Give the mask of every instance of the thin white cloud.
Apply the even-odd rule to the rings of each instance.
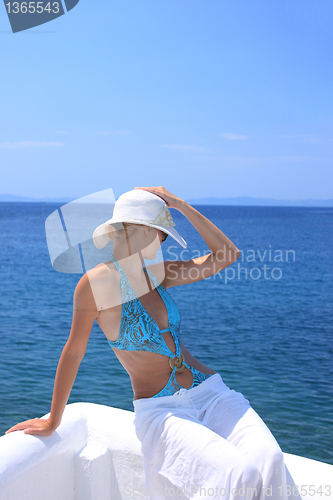
[[[314,143],[321,142],[322,139],[311,134],[292,134],[288,135],[274,135],[268,136],[269,138],[286,139],[301,139],[306,142],[310,142]]]
[[[264,137],[256,137],[256,139],[263,139],[267,138],[274,139],[299,139],[304,141],[305,142],[318,143],[322,141],[322,139],[311,134],[282,134],[280,135],[271,135]],[[228,140],[246,140],[250,138],[248,137],[250,136],[227,133],[223,133],[218,135]],[[252,138],[256,136],[251,136]]]
[[[224,133],[220,134],[220,136],[228,140],[247,140],[249,136],[236,134],[229,133]]]
[[[262,157],[261,160],[269,162],[275,162],[273,161],[282,162],[301,162],[312,161],[316,162],[325,161],[325,159],[323,158],[312,157],[304,156],[299,156],[296,155],[292,156],[286,156],[266,157]]]
[[[161,145],[161,147],[172,149],[180,151],[189,152],[208,152],[209,150],[205,148],[197,146],[189,145],[169,144],[167,145]]]
[[[16,149],[17,148],[26,148],[26,147],[30,148],[51,147],[56,147],[63,146],[66,144],[62,142],[58,142],[26,141],[19,141],[11,142],[7,141],[9,142],[0,142],[0,148]]]
[[[288,139],[297,138],[302,138],[311,137],[311,135],[309,134],[281,134],[279,135],[270,135],[267,137],[274,138],[284,138]]]
[[[238,167],[242,168],[263,167],[270,167],[273,165],[298,163],[309,162],[324,162],[328,159],[306,156],[301,156],[295,155],[293,156],[272,156],[254,157],[238,156],[219,156],[207,157],[207,167],[209,165],[214,168],[233,168]]]
[[[130,131],[123,130],[125,131],[118,130],[120,131],[113,131],[112,134],[115,135],[130,135],[133,133]]]
[[[310,138],[305,138],[304,141],[307,142],[313,143],[317,143],[321,142],[322,139],[317,137],[308,137]]]
[[[130,131],[123,130],[120,130],[116,131],[107,131],[95,132],[94,135],[106,136],[111,135],[130,135],[133,133]]]

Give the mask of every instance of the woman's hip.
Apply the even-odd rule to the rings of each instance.
[[[170,396],[164,396],[157,398],[148,398],[138,399],[133,402],[135,410],[135,417],[134,421],[136,428],[145,427],[153,425],[155,420],[155,425],[162,425],[163,420],[173,415],[179,415],[183,418],[199,422],[204,425],[214,411],[219,413],[222,407],[225,412],[245,411],[250,405],[249,401],[239,392],[229,388],[223,381],[219,374],[214,374],[197,386],[190,389],[182,389]]]

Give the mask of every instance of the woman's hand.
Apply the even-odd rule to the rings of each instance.
[[[44,436],[49,436],[55,431],[56,427],[51,421],[50,419],[44,419],[34,418],[36,419],[31,419],[17,424],[7,430],[5,434],[9,434],[11,432],[19,430],[23,430],[25,434],[28,434]]]
[[[174,208],[179,210],[183,203],[184,205],[184,200],[174,195],[161,186],[157,186],[159,187],[136,187],[133,189],[141,189],[146,190],[160,197],[164,200],[168,207],[169,208]]]

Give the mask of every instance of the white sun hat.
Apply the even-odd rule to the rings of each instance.
[[[130,223],[146,225],[160,230],[168,234],[184,248],[187,248],[187,243],[174,228],[175,224],[172,218],[169,208],[162,198],[148,191],[141,189],[136,189],[122,194],[115,203],[112,218],[97,227],[93,234],[93,240],[95,245],[98,249],[102,249],[110,242],[110,238],[108,234],[109,230],[109,226],[121,223]]]

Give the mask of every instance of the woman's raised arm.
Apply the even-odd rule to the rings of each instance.
[[[98,312],[89,281],[87,272],[80,280],[75,290],[73,305],[73,315],[71,331],[67,342],[63,349],[58,365],[56,373],[50,416],[48,419],[42,419],[36,418],[19,423],[7,430],[6,434],[18,430],[24,430],[24,433],[47,436],[52,434],[59,425],[80,365],[85,353],[91,330],[94,320],[98,317]]]
[[[237,247],[221,230],[202,214],[184,200],[171,193],[161,186],[156,187],[151,187],[133,188],[136,189],[143,189],[163,198],[169,208],[175,208],[184,215],[200,234],[212,252],[189,260],[169,261],[165,261],[165,288],[192,283],[210,277],[235,262],[242,253]]]

